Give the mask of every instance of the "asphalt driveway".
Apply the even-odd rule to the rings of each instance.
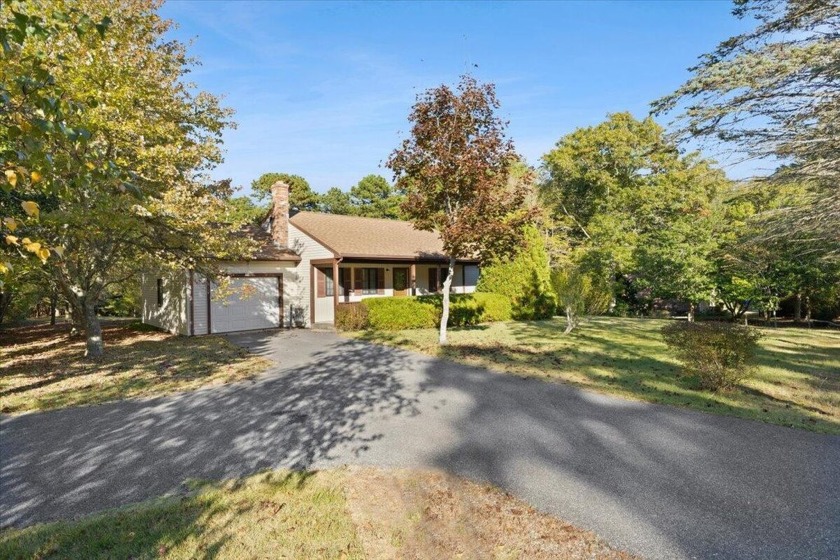
[[[603,396],[561,385],[500,375],[411,353],[340,338],[330,333],[296,332],[235,335],[231,339],[279,361],[278,368],[255,381],[149,400],[136,400],[0,419],[0,525],[20,525],[80,515],[181,490],[186,479],[234,477],[270,467],[318,468],[348,463],[443,469],[499,485],[543,510],[598,533],[616,546],[654,558],[840,558],[840,438]]]

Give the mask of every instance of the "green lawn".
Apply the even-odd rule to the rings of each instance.
[[[634,560],[632,555],[613,549],[597,536],[542,513],[502,491],[437,472],[352,467],[318,472],[268,472],[224,483],[194,483],[191,494],[159,499],[75,521],[36,525],[28,528],[0,530],[0,559],[187,559],[206,558],[237,560],[263,558],[325,559],[400,558],[449,558]]]
[[[208,484],[193,495],[157,500],[73,522],[38,525],[25,529],[0,532],[0,557],[11,559],[51,558],[81,559],[224,558],[362,558],[361,549],[352,523],[347,515],[343,493],[330,476],[313,476],[308,473],[277,473],[258,475],[247,479],[221,484]]]
[[[450,329],[448,347],[437,346],[437,332],[432,329],[354,333],[350,336],[410,349],[506,373],[539,377],[629,398],[686,407],[698,410],[759,420],[770,423],[840,435],[840,332],[800,328],[763,329],[758,373],[735,390],[723,393],[699,391],[697,379],[682,374],[679,365],[663,342],[659,332],[665,320],[597,317],[584,320],[581,326],[568,336],[563,333],[564,320],[557,318],[545,321],[497,323],[470,328]]]

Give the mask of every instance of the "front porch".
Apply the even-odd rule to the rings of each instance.
[[[354,303],[370,297],[404,297],[440,293],[448,272],[448,262],[440,260],[374,259],[343,259],[312,260],[311,323],[334,324],[335,308],[342,303]],[[456,262],[451,293],[469,293],[474,292],[478,277],[478,266],[475,261]]]

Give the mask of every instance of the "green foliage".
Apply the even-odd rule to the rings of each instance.
[[[231,193],[229,182],[208,184],[206,173],[222,160],[221,138],[232,114],[215,96],[192,87],[185,79],[194,63],[183,44],[168,37],[173,23],[158,16],[159,2],[141,0],[115,6],[98,0],[74,1],[70,21],[108,21],[107,28],[80,34],[60,11],[65,3],[33,2],[14,4],[14,9],[23,10],[28,21],[58,21],[46,36],[27,32],[17,55],[0,59],[4,81],[23,72],[19,64],[36,56],[41,67],[50,69],[49,93],[75,109],[61,123],[40,123],[47,129],[57,126],[64,132],[51,136],[46,149],[53,166],[29,169],[29,182],[45,186],[43,205],[21,208],[35,219],[27,225],[26,237],[42,240],[36,254],[51,249],[45,268],[70,306],[74,322],[85,328],[88,356],[102,355],[101,329],[94,310],[108,287],[136,276],[138,269],[150,265],[216,271],[218,258],[242,258],[249,244],[218,225]],[[14,17],[10,3],[1,3],[0,22],[5,26]],[[35,253],[35,244],[20,240],[25,250]],[[28,143],[27,135],[9,141]]]
[[[471,294],[452,294],[449,322],[449,326],[469,326],[477,324],[511,320],[513,316],[511,301],[505,296],[500,294],[475,292]],[[433,304],[437,310],[434,326],[439,326],[440,314],[443,303],[443,298],[441,294],[417,297],[421,302]]]
[[[404,196],[398,193],[390,183],[383,177],[371,174],[361,179],[358,184],[352,187],[349,194],[350,200],[356,214],[367,217],[401,219],[403,215],[400,207],[405,200]]]
[[[366,329],[368,326],[368,308],[361,302],[355,303],[347,303],[339,304],[335,312],[335,328],[341,331],[353,331]]]
[[[753,373],[760,334],[757,330],[731,323],[713,322],[680,322],[671,323],[662,328],[662,334],[666,343],[676,354],[688,373],[698,376],[702,388],[714,391],[731,389]]]
[[[34,6],[26,2],[8,1],[0,3],[0,77],[0,158],[3,174],[0,178],[0,191],[5,195],[0,202],[0,230],[6,243],[0,244],[0,286],[12,275],[19,275],[29,259],[44,261],[63,253],[63,247],[44,237],[37,227],[43,199],[64,197],[97,184],[125,188],[118,165],[103,143],[91,142],[91,128],[94,124],[85,112],[97,102],[72,90],[74,86],[61,76],[62,66],[55,61],[53,44],[64,42],[69,34],[72,43],[94,48],[101,47],[111,22],[110,17],[86,11],[84,6],[67,7],[57,3],[51,6]]]
[[[339,305],[336,317],[336,327],[341,330],[356,330],[369,329],[381,331],[428,328],[435,328],[439,326],[443,301],[442,294],[427,296],[409,297],[367,298],[358,303]],[[451,299],[451,307],[448,326],[468,326],[511,319],[511,304],[507,297],[498,294],[484,293],[452,294]]]
[[[361,302],[368,310],[368,328],[375,330],[398,330],[434,327],[438,319],[438,312],[435,305],[429,301],[424,301],[415,297],[389,297],[385,298],[367,298]]]
[[[559,224],[564,225],[569,236],[570,258],[587,272],[608,280],[632,276],[638,288],[648,288],[654,297],[673,297],[695,301],[709,295],[712,285],[711,254],[715,247],[712,231],[718,219],[717,199],[731,188],[724,174],[695,154],[682,155],[666,137],[663,129],[650,118],[638,121],[628,113],[617,113],[597,126],[579,129],[564,137],[542,160],[548,176],[541,188],[542,198]]]
[[[636,248],[634,256],[637,279],[636,284],[643,289],[648,288],[652,296],[665,299],[678,299],[694,304],[711,298],[714,285],[714,264],[711,257],[716,245],[714,233],[709,223],[701,215],[692,220],[674,219],[670,226],[650,232],[646,237],[645,242]]]
[[[255,204],[253,200],[247,196],[231,197],[228,201],[225,221],[229,223],[255,223],[267,213],[267,206]]]
[[[320,197],[320,210],[326,213],[344,215],[355,215],[357,210],[353,205],[349,194],[336,187],[332,187]]]
[[[262,175],[251,183],[251,187],[255,198],[260,201],[270,200],[271,196],[271,186],[278,181],[282,181],[288,184],[290,188],[290,193],[289,198],[290,208],[299,210],[316,211],[319,209],[320,200],[319,195],[312,190],[308,182],[302,176],[283,173],[269,172]]]
[[[513,306],[513,317],[519,320],[551,318],[556,308],[556,298],[551,286],[550,269],[543,235],[534,226],[527,226],[524,230],[522,247],[509,259],[500,259],[483,266],[477,287],[477,291],[501,294],[509,298]]]
[[[840,5],[835,1],[772,0],[738,0],[733,11],[734,16],[753,24],[751,29],[721,42],[713,52],[701,56],[689,79],[673,93],[653,103],[653,110],[659,114],[679,111],[676,122],[679,138],[686,142],[705,141],[709,146],[719,150],[724,140],[726,150],[733,149],[752,159],[780,162],[780,166],[768,179],[773,183],[799,183],[808,185],[807,204],[767,217],[776,222],[771,232],[773,237],[782,236],[806,250],[837,258],[840,252],[837,233],[840,229],[840,196],[836,187],[840,181],[840,145],[836,128],[837,108],[840,103],[840,67],[837,63],[840,50]]]
[[[611,286],[599,276],[588,274],[569,262],[553,270],[551,275],[552,285],[557,297],[557,306],[565,312],[567,321],[565,329],[567,333],[572,331],[578,324],[579,317],[583,315],[595,315],[605,313],[610,307],[613,297]]]

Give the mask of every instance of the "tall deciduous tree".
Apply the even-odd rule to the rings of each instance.
[[[711,243],[709,228],[713,220],[715,199],[730,187],[723,173],[695,154],[683,155],[665,137],[664,130],[651,119],[637,120],[628,113],[617,113],[597,126],[579,129],[561,139],[553,150],[544,156],[545,181],[542,187],[543,200],[553,211],[555,218],[566,225],[572,250],[571,258],[587,272],[596,273],[608,281],[619,276],[639,273],[642,264],[651,282],[655,281],[661,295],[676,296],[694,301],[707,291]],[[667,287],[660,272],[665,268],[670,270]]]
[[[282,181],[288,184],[290,188],[290,207],[297,210],[316,211],[319,209],[320,199],[319,195],[313,191],[307,180],[301,176],[284,173],[269,172],[262,175],[251,183],[252,190],[255,198],[261,201],[270,199],[271,193],[271,186],[277,182]]]
[[[692,68],[693,76],[675,92],[653,103],[655,113],[679,112],[676,123],[681,139],[705,138],[710,144],[721,142],[749,158],[777,158],[783,165],[768,178],[775,182],[796,182],[809,187],[808,204],[789,211],[776,213],[775,234],[782,233],[794,241],[806,234],[806,247],[836,256],[840,253],[840,128],[840,3],[822,0],[736,0],[733,14],[740,19],[754,19],[757,27],[747,32],[727,39]]]
[[[398,188],[408,195],[402,210],[418,229],[435,231],[440,235],[444,250],[449,257],[448,271],[443,289],[443,306],[440,327],[440,344],[447,344],[446,328],[449,314],[449,295],[456,259],[484,255],[492,248],[498,253],[499,241],[517,239],[527,212],[522,210],[525,193],[521,190],[507,188],[510,167],[516,158],[513,144],[505,135],[506,123],[495,114],[499,106],[493,84],[479,84],[473,77],[464,76],[455,90],[443,84],[420,94],[409,116],[412,126],[410,136],[391,155],[386,164],[394,173]]]
[[[165,38],[171,24],[157,16],[159,2],[150,0],[126,0],[116,10],[108,0],[86,0],[73,3],[75,9],[94,22],[109,18],[108,41],[60,27],[46,49],[42,43],[23,42],[23,55],[40,49],[51,70],[55,83],[60,85],[68,99],[81,100],[81,120],[87,124],[88,145],[95,146],[106,157],[52,170],[52,180],[59,188],[45,197],[36,231],[51,247],[62,247],[61,254],[48,260],[47,269],[69,304],[75,321],[83,328],[87,339],[86,354],[95,358],[105,351],[95,307],[109,287],[137,274],[142,266],[188,268],[213,273],[215,258],[239,256],[248,248],[227,230],[213,223],[225,214],[230,192],[228,183],[209,184],[205,173],[221,159],[221,133],[229,123],[230,111],[220,107],[217,98],[204,92],[196,92],[183,78],[193,64],[182,44]],[[92,167],[119,172],[114,180],[78,182],[74,171]],[[50,20],[63,3],[33,2],[24,5],[28,15]]]

